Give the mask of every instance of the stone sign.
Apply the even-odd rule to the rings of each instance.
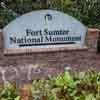
[[[78,21],[72,17],[68,15],[61,12],[56,11],[52,10],[41,10],[39,11],[34,11],[26,14],[16,19],[9,24],[5,27],[4,27],[3,31],[4,37],[4,45],[5,49],[11,49],[32,48],[49,48],[66,47],[75,46],[77,45],[81,47],[85,46],[84,45],[86,32],[87,31],[85,26]]]
[[[58,74],[58,75],[64,71],[64,69],[67,69],[71,71],[81,70],[85,71],[92,68],[97,70],[98,72],[100,69],[100,55],[96,54],[97,50],[98,37],[100,30],[96,29],[87,28],[81,23],[75,19],[68,15],[61,12],[56,11],[52,10],[41,10],[39,11],[34,11],[26,14],[16,19],[10,23],[0,31],[0,84],[4,84],[7,82],[16,82],[17,85],[22,84],[27,84],[33,81],[34,79],[47,78],[54,75],[54,76]],[[51,51],[55,51],[56,52],[51,52]]]

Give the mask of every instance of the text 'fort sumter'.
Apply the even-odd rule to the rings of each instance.
[[[51,45],[55,44],[53,45],[58,44],[75,44],[75,42],[80,41],[81,41],[81,35],[78,33],[72,33],[68,30],[61,30],[63,29],[58,30],[54,30],[52,31],[47,29],[41,30],[36,30],[34,31],[30,29],[26,29],[25,31],[25,35],[17,37],[15,36],[11,36],[9,37],[9,41],[11,45],[16,44],[18,44],[20,46],[32,46],[36,45],[34,46],[39,45]]]

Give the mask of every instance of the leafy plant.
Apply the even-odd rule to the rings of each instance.
[[[66,71],[61,75],[59,75],[55,77],[52,77],[48,79],[34,80],[32,84],[26,85],[20,90],[22,90],[20,96],[21,94],[21,98],[18,94],[18,92],[16,87],[17,86],[9,83],[5,85],[3,89],[1,89],[0,96],[0,100],[18,100],[22,99],[22,97],[32,96],[30,100],[100,100],[100,72],[92,71],[83,72],[79,72],[73,73],[73,77],[68,71]]]
[[[72,77],[68,71],[65,71],[63,75],[60,75],[56,77],[51,78],[48,80],[34,80],[31,88],[32,92],[32,97],[33,95],[34,100],[100,100],[100,73],[94,72],[96,71],[81,72],[75,73],[74,77]]]
[[[100,10],[99,12],[100,6],[100,0],[41,0],[43,1],[39,0],[4,0],[4,1],[2,0],[0,5],[0,27],[4,27],[6,25],[12,20],[18,16],[19,16],[25,13],[29,12],[33,10],[42,9],[54,9],[59,10],[61,11],[69,14],[81,21],[86,25],[90,27],[98,27],[99,29],[100,25]]]
[[[18,96],[16,89],[17,88],[13,85],[9,83],[7,83],[4,87],[0,94],[0,98],[2,98],[0,100],[20,100],[20,96]]]

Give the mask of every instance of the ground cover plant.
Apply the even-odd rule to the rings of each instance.
[[[85,72],[78,72],[74,74],[70,75],[71,74],[67,71],[66,71],[61,75],[59,75],[55,77],[51,77],[48,79],[34,80],[31,85],[26,85],[24,93],[25,94],[25,91],[27,92],[26,93],[31,93],[29,94],[31,95],[27,94],[29,95],[26,94],[26,96],[29,96],[29,100],[100,100],[100,72],[91,71]],[[0,100],[26,100],[25,97],[26,99],[25,95],[24,96],[23,95],[24,99],[21,99],[21,97],[23,93],[18,93],[18,89],[16,89],[14,85],[8,84],[10,85],[5,85],[3,89],[1,90],[0,95]],[[28,92],[26,91],[30,91],[31,92]]]
[[[70,76],[69,72],[65,71],[67,72],[64,72],[64,74],[56,77],[54,77],[49,80],[37,80],[33,81],[32,88],[32,95],[34,99],[35,100],[100,100],[100,73],[97,73],[93,71],[86,72],[84,73],[85,72],[80,72],[73,77]]]
[[[0,100],[20,100],[20,96],[18,95],[16,85],[14,84],[6,83],[2,89],[1,87],[0,94]]]

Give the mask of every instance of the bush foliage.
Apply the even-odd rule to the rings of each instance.
[[[85,25],[93,27],[99,27],[100,25],[100,0],[1,0],[0,3],[0,25],[1,29],[3,27],[10,22],[10,21],[23,14],[29,12],[33,10],[42,9],[54,9],[62,11],[71,15],[75,17],[84,23]]]
[[[30,89],[30,92],[26,92],[32,94],[29,96],[31,96],[30,100],[100,100],[100,73],[98,73],[94,71],[82,72],[74,73],[73,78],[68,71],[65,71],[63,74],[56,77],[52,77],[46,80],[44,79],[38,80],[34,80],[32,84],[31,85],[27,85],[23,88],[26,89],[25,88],[29,91]],[[2,90],[0,94],[0,100],[20,100],[21,97],[16,93],[18,93],[17,90],[19,89],[14,88],[14,86],[10,84],[11,85],[6,85]],[[24,98],[24,99],[22,100],[27,100]],[[24,92],[25,95],[25,92],[25,91]],[[22,92],[21,94],[23,94]],[[26,95],[27,97],[27,94]]]
[[[100,73],[97,73],[93,71],[91,73],[90,71],[85,73],[83,72],[81,72],[77,74],[76,73],[74,77],[70,76],[69,72],[65,71],[63,75],[59,75],[58,77],[54,77],[49,80],[37,80],[33,81],[32,88],[31,87],[32,91],[32,95],[34,99],[35,100],[100,100]]]

